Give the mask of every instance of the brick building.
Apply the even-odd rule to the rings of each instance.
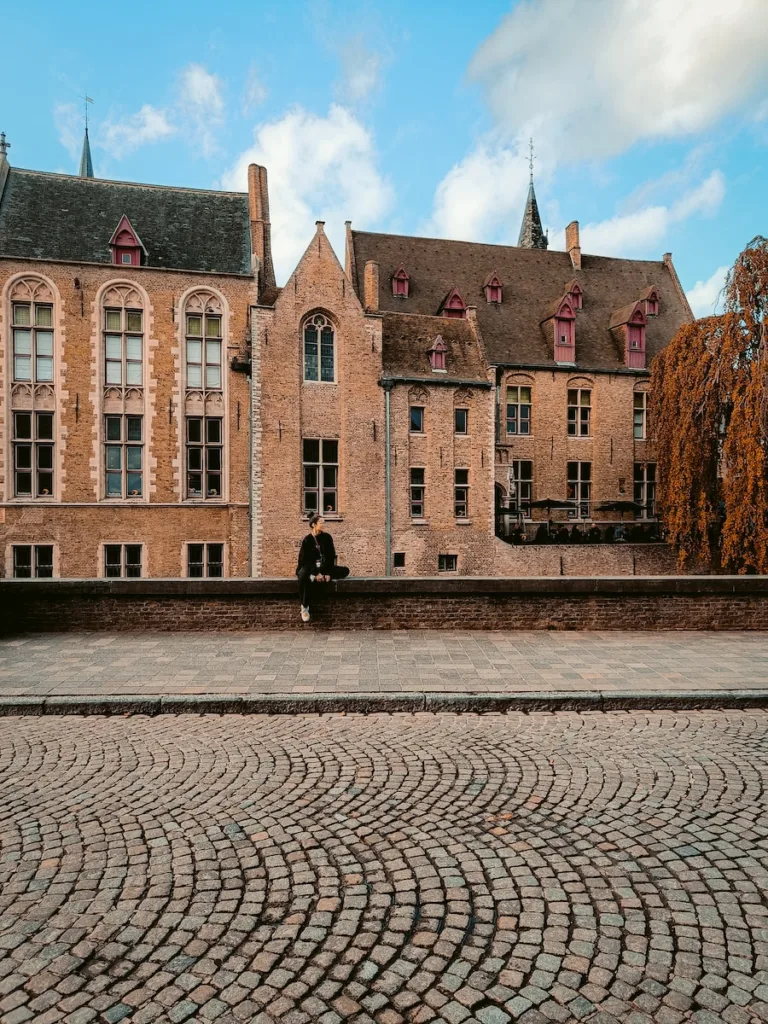
[[[0,136],[0,571],[8,575],[291,576],[309,512],[323,510],[343,559],[357,575],[530,574],[584,571],[585,558],[507,543],[515,526],[531,534],[548,513],[530,509],[531,500],[571,498],[576,522],[600,520],[600,501],[635,497],[652,516],[656,468],[646,435],[647,362],[691,315],[669,256],[659,261],[618,260],[580,254],[577,222],[567,228],[567,252],[548,251],[531,183],[518,247],[347,231],[344,267],[329,244],[322,221],[288,283],[278,289],[272,267],[266,170],[252,165],[243,195],[95,180],[86,137],[80,176],[12,169]],[[633,571],[615,548],[591,557],[602,573]]]
[[[249,195],[95,180],[86,137],[80,176],[44,173],[10,167],[4,138],[0,139],[0,525],[0,566],[7,576],[249,575],[250,379],[247,373],[251,308],[259,290],[273,286],[265,173],[257,168]]]

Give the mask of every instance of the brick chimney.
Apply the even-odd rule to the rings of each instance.
[[[572,264],[574,270],[581,270],[581,253],[579,235],[579,221],[573,221],[565,228],[565,236],[566,250],[568,251]]]
[[[275,287],[276,283],[271,250],[271,231],[267,177],[267,169],[261,165],[250,164],[248,170],[249,217],[250,222],[252,255],[258,260],[258,274],[259,296],[266,287]]]
[[[364,271],[364,300],[363,304],[366,311],[375,312],[379,310],[379,264],[374,261],[366,261]]]

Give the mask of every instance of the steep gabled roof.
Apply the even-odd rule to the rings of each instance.
[[[635,301],[628,304],[615,311],[611,316],[609,326],[612,329],[622,326],[630,322],[633,318],[636,312],[639,311],[642,317],[642,322],[645,323],[646,319],[642,305],[639,301]]]
[[[477,306],[477,320],[489,363],[508,364],[555,365],[551,347],[551,330],[541,324],[542,312],[563,297],[565,283],[574,280],[573,266],[567,252],[352,231],[356,273],[355,288],[362,295],[365,261],[375,260],[380,266],[379,309],[430,315],[440,308],[441,302],[455,285],[467,304]],[[578,281],[590,300],[576,314],[576,365],[597,369],[620,369],[626,367],[609,328],[614,311],[637,300],[643,289],[655,284],[660,296],[659,316],[650,319],[645,336],[649,360],[669,342],[681,324],[691,319],[669,267],[664,262],[609,258],[582,254]],[[394,298],[388,280],[402,261],[408,267],[410,286],[408,299]],[[486,303],[482,285],[494,270],[504,280],[504,303]]]
[[[548,247],[548,240],[543,230],[534,189],[533,179],[531,180],[518,241],[518,247],[540,249],[545,251]]]
[[[0,256],[112,264],[109,241],[115,226],[125,214],[150,254],[145,266],[193,271],[251,275],[250,225],[247,194],[146,185],[18,169],[12,166],[0,202]]]

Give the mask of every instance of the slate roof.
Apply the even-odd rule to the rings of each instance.
[[[625,369],[623,355],[609,328],[614,312],[639,299],[644,289],[654,284],[660,292],[659,315],[647,318],[646,345],[649,362],[669,341],[690,315],[665,262],[609,258],[582,254],[582,269],[575,272],[567,252],[352,231],[357,294],[362,296],[365,261],[377,261],[380,269],[379,310],[435,316],[446,294],[456,285],[466,304],[475,305],[483,344],[489,363],[504,365],[554,365],[552,327],[541,323],[545,310],[566,294],[566,286],[575,279],[584,291],[584,308],[576,313],[576,365],[587,369]],[[493,270],[498,273],[503,283],[503,303],[486,303],[482,285]],[[408,299],[393,297],[390,277],[402,262],[410,277]]]
[[[126,214],[148,251],[147,266],[193,271],[251,275],[250,223],[247,194],[146,185],[11,168],[0,201],[0,256],[112,264],[109,241],[121,217]]]
[[[398,313],[384,313],[383,318],[383,363],[384,375],[417,377],[434,380],[458,380],[487,381],[487,369],[478,343],[468,320]],[[427,352],[439,334],[447,348],[445,361],[447,373],[433,372]]]

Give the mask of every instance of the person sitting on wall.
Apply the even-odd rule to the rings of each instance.
[[[566,525],[561,525],[557,532],[556,537],[556,542],[562,544],[568,544],[570,541],[570,537],[568,529]]]
[[[541,523],[536,531],[534,543],[539,544],[546,544],[551,542],[549,531],[547,525],[543,523]]]
[[[590,529],[587,537],[589,543],[600,543],[602,539],[600,528],[595,524]]]
[[[351,569],[336,564],[337,556],[331,535],[325,531],[325,523],[321,514],[315,512],[309,519],[310,532],[303,540],[300,548],[296,573],[299,584],[302,622],[310,622],[310,596],[316,584],[323,584],[349,576]]]
[[[606,543],[613,543],[615,539],[615,528],[613,525],[609,525],[606,529],[604,539]]]
[[[646,531],[644,525],[639,523],[635,523],[630,530],[629,538],[631,543],[646,543]]]
[[[626,530],[623,523],[619,522],[615,527],[614,532],[614,541],[619,542],[624,542],[627,538],[626,534]]]
[[[584,542],[584,535],[580,529],[577,524],[574,524],[570,532],[569,542],[572,544],[580,544]]]

